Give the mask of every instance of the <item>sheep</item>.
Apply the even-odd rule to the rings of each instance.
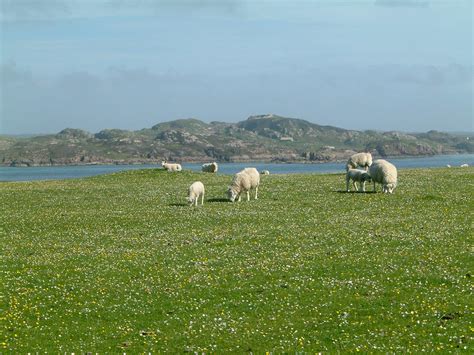
[[[382,184],[382,189],[383,193],[393,193],[393,192],[397,185],[397,170],[395,166],[389,162],[382,159],[378,159],[373,162],[369,169],[369,173],[373,182],[374,186],[374,193],[375,191],[375,183],[379,183]]]
[[[350,169],[354,169],[358,167],[359,166],[364,167],[367,172],[368,168],[372,165],[372,157],[371,153],[356,153],[351,156],[348,160],[346,166],[346,172],[350,170]]]
[[[166,163],[164,160],[161,164],[163,168],[169,172],[174,172],[181,171],[182,169],[181,165],[179,164]]]
[[[349,184],[350,180],[352,180],[355,191],[359,191],[359,190],[356,183],[360,181],[362,188],[362,192],[365,192],[365,186],[366,182],[371,182],[371,177],[365,170],[357,169],[350,169],[346,174],[346,189],[348,193],[350,191]]]
[[[194,206],[197,206],[199,197],[201,196],[201,205],[203,205],[204,199],[205,189],[203,184],[201,181],[197,181],[193,183],[192,183],[188,190],[188,195],[187,199],[191,207],[194,203]]]
[[[263,170],[259,173],[262,175],[270,175],[270,172],[267,170]]]
[[[202,171],[205,172],[216,173],[218,170],[218,164],[215,162],[211,162],[213,163],[207,163],[202,165]]]
[[[451,165],[449,164],[446,165],[447,168],[451,168]]]
[[[461,168],[469,167],[469,165],[465,163],[465,164],[460,165]]]
[[[227,193],[228,198],[233,203],[237,197],[239,202],[241,201],[241,195],[244,191],[247,193],[247,200],[250,201],[250,195],[249,191],[253,188],[255,189],[255,200],[259,199],[258,198],[258,188],[260,181],[260,175],[256,168],[246,168],[241,171],[235,174],[232,183],[228,188]]]

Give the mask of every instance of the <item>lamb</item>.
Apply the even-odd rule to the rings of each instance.
[[[351,156],[348,160],[346,166],[346,172],[350,170],[350,169],[354,169],[358,167],[359,166],[364,167],[367,172],[368,168],[372,165],[372,157],[371,153],[356,153]]]
[[[163,160],[161,164],[163,168],[164,168],[169,172],[175,172],[183,170],[180,164],[168,163],[167,163],[164,161]]]
[[[218,164],[215,162],[211,162],[213,163],[207,163],[202,165],[202,171],[205,172],[216,173],[218,170]]]
[[[382,189],[383,193],[393,193],[393,192],[397,185],[397,170],[395,166],[389,162],[382,159],[378,159],[373,162],[369,169],[369,173],[373,182],[375,192],[375,183],[379,183],[382,184]]]
[[[270,175],[270,172],[267,170],[263,170],[259,173],[262,175]]]
[[[350,180],[352,180],[355,191],[359,191],[358,187],[356,183],[358,182],[361,183],[362,188],[361,191],[365,193],[365,185],[367,181],[371,183],[371,177],[365,170],[357,169],[350,169],[346,174],[346,189],[348,193],[350,191],[349,184]]]
[[[203,183],[199,181],[197,181],[192,184],[191,185],[188,190],[188,195],[187,199],[191,207],[192,205],[197,206],[199,197],[201,196],[201,205],[203,205],[205,191]]]
[[[252,188],[255,189],[255,200],[258,199],[258,188],[260,181],[260,175],[256,168],[246,168],[241,171],[235,174],[232,183],[229,187],[227,191],[227,195],[230,201],[234,202],[237,197],[239,202],[241,201],[241,194],[245,192],[247,193],[247,200],[250,201],[250,194],[249,192]]]

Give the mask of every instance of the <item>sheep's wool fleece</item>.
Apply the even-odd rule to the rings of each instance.
[[[373,162],[369,169],[369,172],[371,176],[373,181],[384,185],[391,184],[397,184],[397,170],[395,166],[391,163],[387,161],[382,159],[378,159]]]
[[[363,153],[357,153],[351,156],[348,160],[346,169],[348,170],[351,168],[355,168],[358,166],[370,166],[372,163],[372,157],[371,153],[367,153],[361,152]]]
[[[239,192],[249,190],[258,186],[260,182],[260,175],[255,168],[245,168],[234,176],[232,183],[232,188]]]

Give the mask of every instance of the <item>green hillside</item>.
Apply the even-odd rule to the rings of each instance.
[[[211,122],[206,123],[196,119],[183,119],[157,124],[150,128],[134,131],[115,129],[106,129],[94,134],[78,129],[67,128],[57,134],[34,137],[17,138],[0,136],[0,163],[8,166],[82,164],[143,163],[159,162],[163,160],[199,162],[214,160],[227,162],[232,161],[258,161],[317,162],[343,160],[356,151],[369,151],[378,156],[409,156],[474,152],[473,134],[465,135],[443,133],[434,131],[414,134],[398,132],[357,131],[328,126],[322,126],[299,119],[271,115],[252,116],[244,121],[236,123]]]

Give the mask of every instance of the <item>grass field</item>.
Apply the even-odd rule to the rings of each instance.
[[[5,352],[117,352],[170,351],[174,352],[281,351],[370,351],[385,352],[458,351],[473,352],[472,277],[474,272],[472,226],[473,168],[403,170],[399,172],[399,185],[394,195],[345,193],[344,175],[263,175],[259,200],[232,204],[224,200],[224,192],[232,177],[188,172],[172,174],[159,170],[142,170],[74,180],[15,183],[0,183],[0,271],[0,351]],[[186,188],[195,180],[203,180],[207,190],[205,205],[193,208],[186,205]]]

